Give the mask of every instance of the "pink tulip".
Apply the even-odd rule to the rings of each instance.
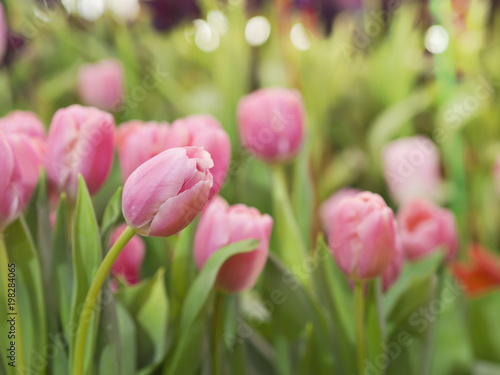
[[[7,24],[5,16],[4,8],[1,2],[0,3],[0,63],[2,62],[5,55],[5,53],[7,49],[7,42],[8,44],[7,34],[8,30],[7,29]]]
[[[366,281],[381,275],[390,263],[395,255],[396,251],[396,224],[391,210],[379,195],[368,192],[362,192],[350,198],[343,199],[333,219],[332,230],[329,240],[330,249],[340,269],[353,281]]]
[[[0,174],[3,178],[0,178],[0,231],[4,229],[9,224],[15,220],[26,207],[30,200],[39,178],[39,170],[41,166],[39,151],[34,143],[27,136],[20,134],[13,134],[6,136],[0,129]]]
[[[446,250],[446,261],[452,260],[456,255],[458,244],[458,232],[453,214],[448,210],[437,206],[432,202],[422,199],[415,199],[405,203],[400,209],[397,215],[397,219],[399,226],[403,248],[406,256],[409,260],[414,261],[427,256],[440,249]]]
[[[140,280],[140,270],[145,254],[145,245],[142,239],[138,235],[134,235],[132,238],[123,249],[112,266],[111,273],[114,277],[122,277],[131,285],[138,283]],[[127,226],[123,223],[113,231],[110,238],[110,247],[116,242]]]
[[[75,202],[78,186],[78,174],[82,175],[87,185],[90,194],[95,194],[104,183],[109,173],[113,159],[114,129],[114,119],[110,114],[91,107],[85,107],[74,105],[69,107],[58,110],[52,120],[47,139],[45,161],[46,172],[51,186],[59,192],[66,192],[69,202]]]
[[[327,235],[331,232],[332,228],[331,227],[335,216],[338,210],[339,205],[344,198],[349,198],[354,196],[361,192],[360,190],[352,188],[345,188],[338,191],[333,194],[324,202],[322,204],[320,208],[320,216],[323,230]]]
[[[432,141],[426,137],[421,135],[413,137],[399,139],[390,143],[384,148],[382,157],[384,169],[384,173],[389,190],[394,200],[399,203],[417,197],[424,197],[429,199],[436,200],[439,196],[441,184],[440,161],[438,150]]]
[[[387,267],[384,271],[382,275],[382,289],[384,293],[386,292],[395,284],[399,277],[403,268],[404,262],[404,252],[402,246],[400,235],[396,235],[396,250],[391,261]]]
[[[11,135],[24,135],[29,137],[38,151],[40,159],[42,162],[45,148],[45,128],[42,122],[34,112],[16,110],[11,112],[4,117],[0,119],[0,128],[8,138]]]
[[[242,98],[238,104],[237,115],[240,137],[242,143],[250,153],[257,157],[270,162],[284,161],[290,159],[299,152],[303,142],[305,116],[301,94],[297,91],[280,88],[270,88],[256,91]]]
[[[187,226],[201,211],[207,202],[213,179],[209,171],[213,166],[209,153],[198,147],[187,147],[183,148],[174,148],[163,152],[145,162],[133,172],[125,183],[123,191],[122,209],[126,221],[131,228],[141,235],[157,237],[165,237],[175,234]]]
[[[211,255],[224,246],[246,239],[256,239],[260,241],[256,249],[247,253],[234,255],[223,264],[217,276],[216,285],[219,290],[235,293],[250,289],[254,286],[265,265],[269,250],[269,242],[273,221],[269,215],[261,215],[257,209],[240,204],[229,206],[225,200],[219,197],[214,197],[207,206],[202,215],[194,240],[194,256],[198,269],[202,268]]]
[[[138,120],[134,120],[120,125],[116,131],[116,142],[122,175],[124,181],[143,163],[167,149],[167,144],[169,133],[169,128],[168,123],[144,122]]]
[[[125,87],[124,78],[124,70],[120,61],[108,59],[92,64],[85,64],[81,66],[78,75],[78,94],[83,104],[93,106],[110,111],[115,111],[119,109],[123,101]]]
[[[210,197],[216,196],[225,181],[231,157],[231,146],[229,137],[219,122],[212,115],[193,115],[175,121],[172,126],[169,136],[169,147],[175,147],[194,146],[203,147],[210,155],[214,163],[214,167],[210,171],[214,179],[214,184],[210,193]]]

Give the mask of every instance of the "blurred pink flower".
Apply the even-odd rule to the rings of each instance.
[[[396,228],[393,212],[379,195],[368,192],[364,192],[342,200],[336,212],[331,226],[332,230],[329,239],[330,249],[340,269],[353,281],[366,281],[381,275],[392,261],[397,251]]]
[[[32,143],[38,151],[40,160],[42,163],[45,147],[45,128],[42,122],[34,112],[16,110],[11,112],[4,117],[0,118],[0,128],[8,138],[11,135],[17,135],[21,134],[30,138]]]
[[[271,88],[258,90],[240,99],[237,110],[237,116],[240,138],[243,145],[248,151],[256,157],[271,162],[286,161],[298,154],[303,143],[305,122],[305,116],[301,94],[296,90],[292,90],[281,88]]]
[[[72,106],[58,110],[52,119],[46,144],[45,167],[50,184],[58,192],[66,192],[69,202],[75,202],[78,188],[78,174],[82,175],[87,185],[90,194],[96,193],[105,182],[110,171],[113,159],[114,133],[115,122],[110,114],[91,107],[84,107],[77,105]]]
[[[165,237],[175,234],[184,228],[199,214],[206,204],[213,181],[212,176],[208,170],[214,166],[209,153],[198,147],[186,147],[184,148],[174,148],[163,152],[145,162],[132,173],[125,183],[123,190],[122,209],[127,224],[138,233],[145,236],[160,237]]]
[[[437,149],[432,141],[426,137],[420,135],[415,137],[401,138],[386,145],[383,151],[382,158],[384,169],[384,173],[388,187],[392,197],[397,203],[401,203],[409,199],[417,197],[422,197],[436,200],[439,196],[441,185],[440,163],[439,154]]]
[[[117,111],[123,102],[125,86],[124,70],[120,61],[112,59],[108,59],[92,64],[83,64],[78,73],[78,94],[83,104],[97,107],[109,111]]]
[[[231,293],[236,293],[250,289],[254,286],[266,263],[269,250],[269,243],[273,222],[271,217],[267,214],[263,215],[256,209],[240,204],[229,206],[225,200],[219,197],[214,197],[207,206],[202,215],[194,240],[194,256],[198,269],[202,269],[204,265],[211,255],[224,246],[246,239],[256,239],[260,241],[258,247],[250,252],[232,256],[223,264],[217,276],[216,285],[218,289]]]
[[[422,199],[415,199],[405,203],[399,210],[397,216],[403,249],[407,258],[412,261],[420,259],[427,256],[440,249],[445,250],[446,254],[446,260],[449,261],[455,257],[458,246],[458,231],[456,226],[455,219],[451,211],[442,208],[429,201]]]
[[[138,235],[134,235],[132,238],[123,249],[115,261],[111,269],[111,274],[115,277],[122,277],[131,285],[138,283],[140,280],[140,271],[145,254],[145,245],[142,239]],[[122,224],[113,231],[110,237],[110,247],[116,242],[127,226],[126,224]]]
[[[331,231],[334,218],[335,217],[339,207],[339,205],[344,198],[352,197],[361,192],[361,190],[352,188],[344,188],[339,190],[330,196],[326,201],[321,204],[320,209],[320,215],[323,231],[328,235]]]

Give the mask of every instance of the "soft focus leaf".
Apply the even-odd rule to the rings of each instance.
[[[122,187],[119,187],[113,195],[107,205],[104,212],[101,225],[101,236],[105,242],[107,238],[111,230],[117,223],[122,214],[121,208],[122,194]]]

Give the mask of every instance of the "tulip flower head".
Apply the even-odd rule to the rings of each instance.
[[[459,262],[452,264],[452,269],[455,276],[465,288],[465,292],[471,297],[479,296],[496,289],[500,289],[500,258],[479,245],[471,245],[468,250],[468,262]]]
[[[240,138],[243,145],[251,154],[258,158],[271,162],[277,162],[289,160],[299,152],[303,143],[305,116],[301,94],[297,91],[280,88],[271,88],[258,90],[242,98],[238,104],[237,116]]]
[[[186,147],[169,149],[150,159],[144,163],[133,172],[125,183],[123,191],[122,208],[125,219],[128,225],[138,233],[145,236],[160,237],[165,237],[175,234],[187,226],[203,209],[208,199],[210,190],[213,184],[213,178],[209,171],[214,165],[209,153],[198,147]]]
[[[47,139],[45,161],[45,167],[50,184],[58,192],[65,192],[69,202],[75,202],[78,186],[78,174],[82,175],[87,185],[90,194],[95,194],[104,183],[109,173],[113,159],[114,131],[115,126],[113,117],[107,113],[91,107],[85,107],[75,105],[58,110],[52,120]]]
[[[112,275],[116,277],[122,277],[131,285],[138,283],[140,280],[140,270],[145,254],[145,245],[142,239],[136,234],[125,246],[113,264],[111,271]],[[116,242],[127,226],[123,223],[113,231],[110,238],[110,247]]]
[[[210,197],[216,196],[225,181],[231,157],[231,146],[229,137],[219,122],[212,115],[193,115],[175,121],[172,126],[169,136],[169,147],[179,147],[194,146],[203,147],[210,155],[215,165],[210,170],[214,180],[214,184],[211,190]]]
[[[28,137],[38,151],[40,162],[43,162],[43,158],[45,147],[45,128],[41,120],[33,112],[16,110],[11,112],[4,117],[0,119],[0,129],[7,137],[19,135]]]
[[[269,250],[269,243],[273,222],[271,217],[267,214],[263,215],[256,209],[240,204],[229,206],[225,200],[219,197],[214,197],[207,206],[202,215],[194,240],[194,256],[198,269],[202,268],[211,255],[224,246],[246,239],[258,239],[259,243],[256,249],[247,253],[237,254],[229,258],[222,266],[217,276],[216,285],[218,289],[231,293],[236,293],[250,289],[254,286],[265,265]]]
[[[324,202],[322,204],[320,208],[320,216],[322,225],[324,232],[328,235],[331,231],[331,227],[339,206],[344,198],[352,197],[356,195],[362,191],[352,188],[345,188],[338,191],[333,194]]]
[[[83,104],[97,107],[104,110],[111,111],[116,111],[121,105],[123,100],[125,87],[124,78],[124,70],[120,61],[109,59],[92,64],[85,64],[81,66],[78,75],[78,94]]]
[[[368,192],[362,192],[353,197],[343,198],[333,219],[332,228],[329,239],[329,247],[340,269],[353,281],[366,281],[381,275],[391,262],[396,253],[396,225],[392,211],[379,195]]]
[[[399,226],[403,248],[406,256],[409,260],[414,261],[425,257],[440,249],[446,250],[446,261],[452,260],[456,255],[458,244],[458,231],[456,225],[455,219],[451,211],[442,208],[427,200],[421,199],[415,199],[405,203],[398,212],[397,219]]]
[[[168,123],[145,122],[135,120],[121,124],[116,131],[116,142],[122,175],[123,179],[126,180],[134,170],[146,161],[157,155],[168,148],[169,130]]]
[[[418,197],[422,197],[434,200],[438,199],[441,186],[441,179],[439,154],[436,147],[432,141],[426,137],[422,136],[417,136],[413,137],[399,139],[388,144],[384,149],[382,158],[384,169],[384,173],[389,190],[393,199],[400,204],[407,200]]]

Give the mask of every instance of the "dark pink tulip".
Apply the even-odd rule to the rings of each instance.
[[[110,114],[91,107],[85,107],[74,105],[69,107],[58,110],[52,120],[46,144],[45,166],[50,185],[59,192],[66,192],[69,202],[75,202],[78,186],[78,174],[82,175],[87,185],[90,194],[95,194],[104,183],[109,173],[113,161],[114,131],[115,124],[113,118]]]
[[[397,216],[403,248],[406,256],[409,260],[414,261],[427,256],[440,249],[446,251],[446,261],[452,260],[456,255],[458,244],[458,231],[456,225],[455,219],[451,211],[442,208],[427,200],[421,199],[415,199],[405,203],[399,210]]]
[[[214,167],[209,170],[215,181],[210,193],[210,197],[215,196],[221,188],[225,180],[231,157],[231,146],[229,138],[227,134],[219,122],[212,115],[193,115],[175,121],[172,126],[169,136],[169,147],[175,147],[194,146],[203,147],[210,155],[214,163]]]
[[[0,3],[0,64],[3,60],[4,56],[7,49],[7,42],[8,44],[7,34],[8,30],[7,29],[7,24],[6,22],[4,8],[1,2]]]
[[[123,278],[131,285],[138,283],[140,280],[140,270],[145,254],[145,245],[142,239],[138,235],[132,236],[132,238],[123,249],[112,266],[111,273],[114,277],[119,277]],[[126,224],[122,224],[113,231],[110,238],[110,247],[115,243],[126,228]]]
[[[212,254],[224,246],[246,239],[259,239],[259,246],[254,250],[247,253],[234,255],[223,264],[217,276],[216,285],[218,289],[232,293],[236,293],[250,289],[254,286],[265,265],[269,250],[269,243],[273,222],[271,217],[267,214],[263,215],[256,209],[240,204],[229,206],[225,200],[219,197],[214,197],[207,206],[202,215],[194,240],[194,255],[197,266],[200,270]]]
[[[300,150],[303,143],[305,116],[301,94],[296,90],[292,90],[281,88],[271,88],[258,90],[242,98],[238,104],[237,116],[240,138],[243,145],[250,153],[257,157],[270,162],[285,161],[296,155]]]
[[[167,142],[169,135],[169,128],[168,123],[144,122],[138,120],[134,120],[129,122],[121,124],[116,131],[116,142],[122,175],[123,179],[126,180],[134,170],[146,161],[157,155],[167,149]]]
[[[199,214],[206,204],[214,180],[208,170],[214,166],[209,153],[198,147],[186,147],[184,148],[174,148],[163,152],[145,162],[131,174],[125,183],[123,191],[122,209],[127,224],[138,233],[145,236],[166,237],[175,234],[184,228]]]
[[[366,281],[381,275],[390,263],[395,255],[396,251],[396,225],[392,211],[379,195],[368,192],[362,192],[353,197],[349,197],[342,200],[333,219],[332,230],[329,240],[329,246],[340,269],[353,281]]]
[[[324,233],[329,234],[332,229],[331,227],[335,216],[338,209],[339,205],[344,198],[352,197],[361,192],[360,190],[352,188],[344,188],[332,194],[325,202],[323,202],[320,208],[320,216],[323,229]]]
[[[0,231],[17,218],[20,213],[26,208],[32,195],[38,181],[41,164],[39,152],[36,145],[29,137],[18,134],[13,134],[6,136],[0,129],[0,174],[3,178],[0,178]]]
[[[419,197],[423,197],[435,200],[439,197],[441,185],[440,160],[438,150],[432,141],[424,136],[416,136],[412,137],[399,139],[390,143],[384,148],[382,158],[385,178],[391,195],[396,202],[401,203],[409,199]]]
[[[92,64],[85,64],[81,66],[78,75],[78,94],[83,104],[97,107],[109,111],[115,111],[119,109],[123,101],[125,87],[124,78],[124,70],[121,62],[113,59],[108,59]]]

